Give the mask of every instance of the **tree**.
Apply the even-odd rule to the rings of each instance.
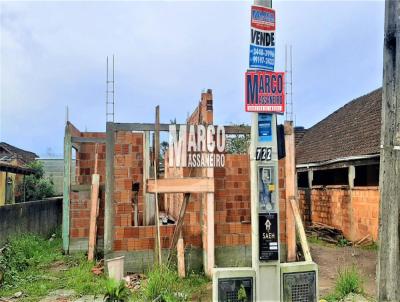
[[[235,154],[244,154],[248,153],[248,151],[250,143],[250,134],[233,134],[231,135],[226,135],[226,153]],[[234,125],[232,126],[243,127],[248,125],[242,124],[238,125]]]
[[[51,197],[55,195],[54,184],[52,179],[45,176],[43,165],[40,161],[33,161],[26,166],[32,169],[36,172],[30,175],[25,176],[25,181],[18,186],[19,196],[19,202],[24,201],[24,183],[25,183],[25,201],[42,200],[40,199]]]

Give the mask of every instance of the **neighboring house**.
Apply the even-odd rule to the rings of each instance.
[[[381,120],[382,90],[381,88],[349,102],[309,129],[296,128],[296,165],[301,206],[305,223],[319,222],[328,224],[341,229],[348,238],[355,240],[369,234],[375,240],[377,239],[379,204],[379,163]]]
[[[43,168],[45,173],[45,177],[51,178],[54,184],[54,188],[56,196],[61,196],[63,193],[63,188],[64,166],[64,158],[39,158],[38,160],[43,164]],[[75,157],[71,162],[71,179],[74,180],[75,176]]]
[[[34,171],[23,166],[34,160],[38,157],[35,153],[20,149],[4,142],[0,142],[0,206],[6,204],[10,204],[15,203],[16,191],[19,184],[23,183],[24,179],[24,175],[28,175],[34,173]]]

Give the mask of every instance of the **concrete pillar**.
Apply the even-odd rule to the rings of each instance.
[[[355,172],[356,174],[355,169],[355,167],[352,165],[348,167],[348,182],[350,189],[354,188]]]
[[[313,170],[308,170],[308,185],[310,189],[312,188],[313,176]]]

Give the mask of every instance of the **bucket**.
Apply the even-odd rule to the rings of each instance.
[[[106,263],[109,277],[118,281],[122,280],[124,276],[124,256],[120,256],[120,257],[109,259],[106,260]]]

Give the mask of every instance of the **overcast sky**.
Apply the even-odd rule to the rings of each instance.
[[[216,124],[250,123],[250,114],[244,111],[244,73],[248,65],[250,8],[251,2],[238,1],[170,2],[0,2],[1,25],[0,34],[1,63],[0,140],[45,156],[48,152],[62,155],[65,117],[65,109],[68,104],[70,120],[81,130],[105,131],[106,56],[115,54],[116,107],[115,116],[117,122],[154,122],[154,106],[160,105],[162,123],[175,119],[181,123],[197,104],[202,90],[212,88],[214,96],[214,119]],[[384,1],[333,1],[274,1],[277,19],[276,44],[276,71],[284,71],[285,44],[293,45],[293,99],[297,125],[311,126],[352,99],[380,87],[382,82],[382,62],[384,11]]]

